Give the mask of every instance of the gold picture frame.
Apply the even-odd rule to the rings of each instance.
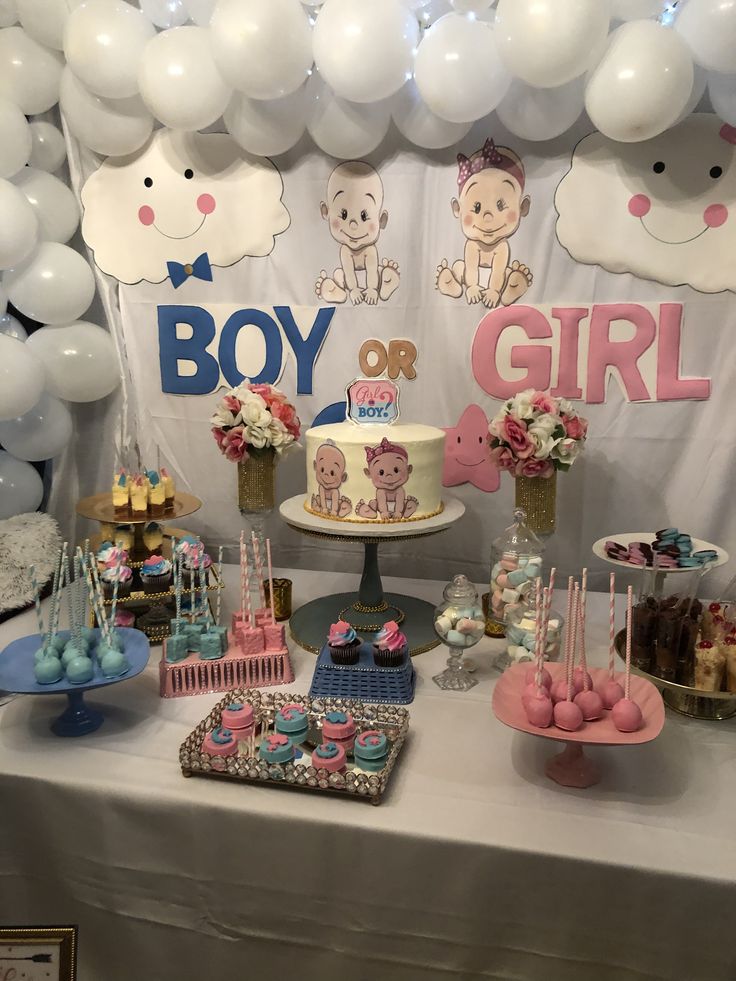
[[[76,981],[77,941],[77,926],[8,926],[0,928],[0,981],[20,981],[21,977],[26,981]]]

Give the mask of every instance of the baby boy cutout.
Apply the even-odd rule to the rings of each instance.
[[[400,279],[398,261],[379,258],[377,243],[381,232],[388,223],[388,211],[384,210],[384,189],[380,176],[372,166],[362,161],[349,161],[336,166],[328,181],[326,200],[321,202],[320,211],[323,219],[328,221],[331,235],[339,245],[339,265],[330,276],[322,269],[315,284],[315,291],[318,297],[328,303],[340,304],[349,299],[354,306],[364,302],[371,305],[388,300],[398,288]]]
[[[247,256],[266,256],[273,250],[276,236],[288,229],[291,218],[281,199],[283,191],[282,177],[270,159],[249,156],[227,134],[201,134],[159,129],[142,150],[126,157],[108,158],[86,182],[81,193],[84,212],[81,231],[98,267],[124,284],[160,283],[169,278],[176,289],[190,277],[211,282],[213,266],[227,267]]]
[[[468,157],[458,154],[458,196],[451,201],[453,214],[461,223],[461,229],[466,239],[463,256],[450,264],[445,257],[437,268],[436,287],[443,295],[458,299],[464,295],[469,304],[483,303],[489,309],[514,303],[525,294],[532,282],[533,277],[528,267],[517,260],[512,261],[509,241],[530,209],[530,198],[524,195],[525,173],[522,161],[513,151],[505,147],[498,147],[488,138],[482,148]]]
[[[614,143],[597,132],[583,139],[574,150],[571,168],[558,186],[555,198],[558,240],[574,259],[583,263],[599,265],[613,273],[629,273],[670,286],[687,285],[707,294],[736,288],[736,128],[723,124],[714,114],[694,114],[670,130],[650,140],[632,144]]]

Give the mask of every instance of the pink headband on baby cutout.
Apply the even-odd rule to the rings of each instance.
[[[379,445],[374,448],[367,446],[365,448],[367,465],[369,465],[378,457],[387,453],[392,453],[400,456],[408,461],[408,454],[404,447],[391,443],[385,436]]]
[[[515,178],[523,191],[525,183],[524,171],[515,160],[498,150],[493,140],[489,137],[485,142],[478,156],[471,160],[463,154],[457,154],[458,169],[457,183],[460,192],[471,176],[485,169],[497,169],[505,171]]]

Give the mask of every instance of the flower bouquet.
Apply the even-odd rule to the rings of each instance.
[[[274,472],[276,459],[300,437],[300,422],[294,407],[280,390],[268,384],[252,384],[245,382],[223,397],[210,420],[214,437],[224,457],[238,464],[239,507],[243,511],[266,511],[274,508]]]
[[[578,414],[569,400],[555,398],[545,393],[528,389],[506,401],[489,425],[492,458],[498,468],[512,473],[516,479],[516,506],[525,509],[529,526],[539,534],[551,534],[555,528],[556,471],[568,471],[582,451],[587,434],[588,421]]]

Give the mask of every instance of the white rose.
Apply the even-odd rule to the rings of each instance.
[[[535,450],[534,457],[541,460],[548,459],[559,440],[555,439],[543,430],[539,430],[532,426],[528,430],[529,435],[535,446]]]
[[[529,428],[530,433],[534,432],[547,437],[551,436],[558,424],[558,420],[549,413],[543,413],[537,417]]]
[[[210,422],[212,426],[223,428],[229,428],[239,424],[243,420],[240,413],[234,414],[226,408],[219,406],[211,417]]]
[[[559,410],[560,414],[569,415],[574,412],[573,405],[569,400],[560,397],[559,402]]]
[[[267,430],[262,427],[246,426],[244,428],[244,438],[246,443],[258,449],[265,447],[267,444]]]
[[[564,438],[559,441],[552,452],[552,456],[564,463],[569,464],[573,463],[581,451],[582,445],[582,441],[575,440],[570,438]]]
[[[265,403],[260,396],[256,396],[244,403],[241,412],[243,421],[246,426],[261,427],[259,428],[267,429],[271,421],[271,415],[266,408]]]
[[[280,420],[273,419],[267,430],[267,439],[269,444],[275,448],[278,449],[285,445],[287,441],[288,434],[285,427]]]
[[[513,407],[512,411],[516,414],[518,418],[525,420],[530,419],[534,416],[535,412],[531,399],[534,391],[530,389],[517,394],[513,400]]]

